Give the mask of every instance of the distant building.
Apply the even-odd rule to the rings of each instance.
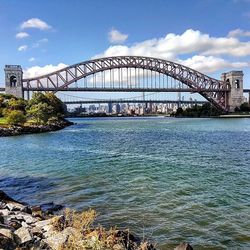
[[[120,104],[116,104],[116,113],[119,114],[121,110]]]
[[[89,112],[92,113],[90,112],[94,112],[98,109],[94,106],[96,105],[89,105]]]
[[[112,110],[113,106],[111,102],[109,102],[108,105],[108,113],[111,114],[112,114]]]

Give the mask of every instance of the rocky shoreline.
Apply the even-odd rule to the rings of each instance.
[[[0,190],[0,249],[9,250],[37,250],[41,249],[50,250],[71,250],[75,249],[84,250],[98,249],[117,250],[156,250],[155,246],[136,237],[127,230],[122,230],[112,229],[107,230],[100,226],[92,227],[92,220],[96,214],[93,209],[82,213],[71,212],[67,209],[54,216],[54,212],[62,209],[62,206],[51,203],[39,206],[32,206],[16,201]],[[188,243],[182,243],[174,249],[177,250],[192,250],[193,248]]]
[[[59,215],[54,215],[53,212],[61,209],[62,206],[52,204],[46,204],[50,209],[43,209],[43,206],[30,206],[16,201],[0,190],[0,249],[8,250],[19,249],[35,250],[42,249],[51,250],[74,249],[98,249],[95,244],[106,244],[107,247],[103,245],[100,249],[104,249],[123,250],[127,249],[134,250],[155,250],[154,246],[146,242],[142,242],[127,231],[115,230],[105,231],[105,229],[100,227],[87,227],[85,223],[89,220],[89,217],[82,221],[82,228],[80,236],[82,238],[77,245],[72,246],[73,243],[68,242],[73,235],[74,241],[79,235],[77,229],[77,224],[67,225],[67,216],[64,211]],[[90,220],[91,222],[91,213],[85,213],[90,216]],[[85,246],[81,246],[84,242]],[[79,224],[79,221],[74,222]]]
[[[6,127],[0,126],[0,137],[14,136],[26,134],[32,134],[39,133],[50,132],[60,130],[66,127],[75,124],[65,119],[52,124],[44,125],[40,125],[20,126],[12,126]]]

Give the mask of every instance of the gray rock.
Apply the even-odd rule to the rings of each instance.
[[[60,247],[64,244],[65,244],[68,239],[68,237],[76,232],[76,229],[72,228],[73,227],[69,227],[60,232],[56,233],[53,235],[44,240],[51,248],[51,249],[55,250],[60,249]]]
[[[0,222],[0,228],[1,228],[9,229],[13,231],[16,230],[12,227],[8,225],[4,224],[1,224]]]
[[[35,212],[42,211],[41,206],[32,206],[31,209],[32,212]]]
[[[21,208],[21,212],[29,214],[32,214],[32,211],[30,207],[26,206],[22,209]]]
[[[2,209],[0,210],[0,214],[2,214],[4,216],[8,216],[10,213],[11,212],[7,209]]]
[[[43,241],[45,240],[37,240],[37,242],[36,240],[30,249],[31,250],[43,250],[41,249],[46,250],[51,250],[51,246],[50,248],[49,245],[45,242]]]
[[[25,206],[19,203],[14,202],[11,202],[7,203],[6,207],[11,211],[20,211],[24,209],[25,207]]]
[[[0,235],[2,235],[8,238],[13,240],[14,239],[13,234],[13,233],[10,229],[6,229],[2,228],[0,230]]]
[[[18,220],[12,219],[14,220],[8,221],[8,225],[16,230],[17,229],[18,229],[23,226],[22,225]]]
[[[21,223],[22,227],[26,228],[30,228],[30,225],[29,225],[25,222],[24,221]]]
[[[9,216],[8,215],[8,220],[11,221],[17,220],[21,223],[22,222],[24,222],[28,224],[32,224],[36,223],[38,219],[33,217],[32,215],[20,212],[16,213],[15,211],[16,214]]]
[[[43,234],[44,237],[47,238],[51,236],[52,234],[56,233],[53,225],[47,225],[42,228]]]
[[[51,225],[52,221],[52,219],[46,219],[48,220],[37,221],[35,224],[36,227],[38,227],[42,229],[46,226]]]
[[[27,228],[22,227],[18,229],[13,233],[18,237],[18,241],[20,245],[21,244],[29,242],[33,240],[33,238],[30,232]]]
[[[177,246],[174,250],[193,250],[192,246],[187,243],[181,243],[181,244]]]
[[[6,207],[6,203],[1,201],[0,202],[0,209],[4,209]]]
[[[30,233],[31,231],[32,235],[37,236],[40,238],[43,238],[43,233],[41,229],[42,228],[34,227],[32,229],[31,227]]]
[[[16,249],[16,245],[14,241],[11,239],[2,235],[0,235],[0,249],[3,250],[12,250]]]
[[[23,217],[23,218],[27,224],[33,224],[37,222],[38,220],[38,219],[33,217],[32,215],[25,214],[21,216]]]

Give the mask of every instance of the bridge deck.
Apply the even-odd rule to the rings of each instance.
[[[57,91],[55,92],[62,91],[69,91],[76,92],[74,91],[89,92],[190,92],[194,93],[207,92],[221,92],[230,91],[227,89],[205,89],[205,88],[197,90],[198,89],[194,90],[190,88],[84,88],[80,87],[60,88],[54,88],[51,87],[47,88],[24,88],[24,91]]]
[[[128,100],[120,99],[122,100],[116,99],[118,100],[90,100],[68,101],[64,101],[65,104],[88,104],[111,103],[157,103],[172,104],[176,103],[189,104],[203,104],[208,102],[206,101],[190,101],[166,100]]]

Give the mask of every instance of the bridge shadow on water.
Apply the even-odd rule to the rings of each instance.
[[[39,177],[26,176],[22,177],[5,176],[1,176],[0,179],[0,190],[4,191],[5,192],[11,197],[16,200],[26,203],[30,205],[38,205],[44,203],[51,202],[53,201],[48,200],[44,200],[45,194],[47,192],[51,191],[51,189],[53,189],[57,186],[55,178]]]

